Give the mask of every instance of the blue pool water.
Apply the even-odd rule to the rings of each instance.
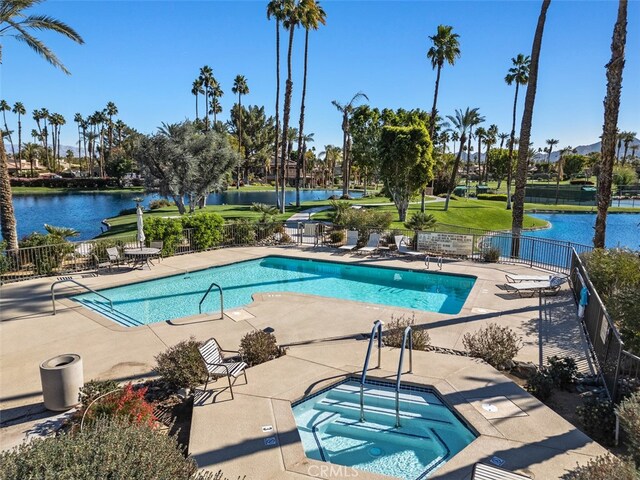
[[[356,265],[272,256],[256,260],[247,261],[154,280],[101,290],[101,294],[112,300],[115,312],[111,312],[106,301],[91,293],[72,297],[78,302],[126,326],[136,326],[198,314],[198,304],[212,282],[219,284],[224,292],[224,308],[229,309],[252,303],[252,294],[260,292],[294,292],[450,314],[457,314],[461,309],[477,277]],[[203,313],[220,311],[219,296],[214,287],[203,305]]]
[[[388,382],[370,381],[365,385],[364,404],[365,421],[360,421],[360,385],[355,379],[350,379],[293,405],[293,413],[306,456],[313,459],[408,480],[425,479],[475,439],[474,433],[464,424],[432,389],[419,387],[400,388],[400,427],[396,428],[394,388]],[[348,472],[350,476],[357,477],[357,472]]]

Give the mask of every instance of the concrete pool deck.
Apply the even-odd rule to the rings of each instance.
[[[518,356],[519,360],[536,362],[553,354],[570,354],[578,359],[583,371],[589,368],[571,294],[565,285],[559,296],[545,299],[541,324],[537,298],[520,298],[499,288],[504,282],[504,273],[524,274],[532,271],[525,266],[454,261],[445,263],[443,272],[478,276],[477,280],[459,315],[449,315],[298,294],[266,293],[255,295],[252,303],[242,308],[227,310],[221,321],[215,313],[169,322],[126,328],[108,320],[63,297],[81,291],[70,284],[60,284],[57,316],[52,316],[50,292],[54,277],[4,285],[0,289],[0,423],[0,448],[6,448],[27,431],[25,419],[34,414],[44,414],[38,366],[42,361],[58,354],[72,352],[83,356],[85,381],[96,379],[134,380],[152,375],[154,356],[180,341],[193,336],[201,340],[215,336],[225,348],[237,348],[241,336],[255,329],[273,328],[280,344],[302,345],[332,338],[354,338],[368,333],[374,320],[388,321],[392,315],[415,315],[416,323],[428,327],[433,345],[462,350],[462,336],[493,322],[513,328],[523,339],[523,347]],[[424,270],[424,262],[417,260],[409,261],[396,257],[357,257],[327,248],[264,247],[225,249],[167,258],[149,270],[127,270],[97,277],[72,276],[92,288],[98,289],[266,256],[271,254]]]

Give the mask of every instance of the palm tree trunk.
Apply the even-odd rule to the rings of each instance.
[[[295,27],[293,24],[289,29],[289,36],[287,60],[287,71],[288,71],[285,90],[285,95],[283,111],[282,146],[282,166],[282,173],[283,183],[282,188],[281,213],[284,213],[285,209],[285,195],[286,189],[285,176],[287,169],[289,155],[288,134],[290,116],[292,89],[293,85],[292,78],[292,67],[291,63],[293,42]]]
[[[8,250],[14,250],[18,249],[18,241],[16,227],[16,222],[12,198],[12,194],[6,154],[4,146],[4,142],[0,142],[0,220],[2,237],[6,242]]]
[[[595,233],[593,241],[595,248],[605,248],[606,222],[608,209],[611,198],[612,174],[615,155],[618,116],[619,112],[622,77],[625,61],[624,59],[627,29],[627,0],[619,0],[617,19],[614,28],[611,47],[611,59],[607,66],[607,91],[605,99],[604,121],[601,156],[602,158],[599,176],[598,209],[595,225]]]
[[[444,211],[448,211],[448,208],[451,194],[456,186],[456,181],[457,173],[459,166],[462,154],[462,150],[466,139],[464,134],[461,136],[459,150],[455,160],[451,177],[447,191],[447,194],[445,202]]]
[[[21,175],[22,157],[21,152],[22,154],[22,147],[21,130],[22,130],[20,114],[18,114],[18,160],[19,158],[18,169],[19,175]]]
[[[239,143],[238,148],[238,152],[240,156],[240,159],[238,163],[237,170],[237,182],[236,189],[239,190],[240,184],[241,171],[242,159],[242,114],[241,97],[241,93],[238,93],[238,116],[239,128],[238,141]]]
[[[512,172],[513,168],[512,164],[513,160],[513,150],[515,138],[516,113],[517,107],[517,102],[519,90],[519,84],[516,79],[516,85],[513,108],[512,127],[508,149],[507,176],[507,204],[506,209],[510,211],[512,207],[511,202],[511,190]]]
[[[546,15],[551,0],[543,0],[532,47],[530,68],[520,132],[519,150],[517,167],[512,220],[512,231],[513,239],[511,257],[519,257],[520,243],[520,236],[523,225],[525,192],[527,176],[528,154],[534,105],[537,87],[538,67]]]
[[[348,147],[348,135],[346,127],[347,117],[346,111],[343,115],[343,159],[342,163],[343,189],[343,197],[347,197],[349,194],[349,170]]]
[[[198,100],[198,93],[195,94],[196,106],[196,121],[199,117]]]
[[[442,65],[438,64],[436,80],[435,85],[434,96],[430,120],[430,131],[429,131],[431,142],[435,145],[434,137],[436,124],[437,100],[439,88],[439,84],[441,71],[441,66]],[[425,211],[425,206],[426,188],[423,188],[421,194],[421,212],[424,213]]]
[[[303,81],[300,114],[298,146],[298,156],[296,168],[296,206],[300,207],[300,175],[301,167],[304,161],[303,134],[304,122],[305,102],[307,78],[308,46],[309,30],[306,28],[305,33],[304,62],[303,71]]]
[[[280,120],[279,109],[280,83],[280,40],[279,27],[280,23],[277,19],[276,22],[276,83],[275,124],[274,160],[276,206],[280,209],[279,184],[280,173],[279,172],[278,156],[279,124]]]
[[[628,149],[628,142],[624,142],[624,146],[622,162],[621,162],[623,166],[626,164],[626,161]],[[10,138],[11,140],[11,137]]]
[[[471,150],[472,131],[472,127],[469,128],[469,133],[467,149],[466,175],[466,179],[465,183],[466,189],[465,195],[467,199],[468,197],[470,185],[470,172]]]
[[[9,140],[11,147],[12,154],[12,158],[16,167],[16,170],[19,171],[19,168],[15,154],[14,144],[12,140],[12,137],[8,128],[8,127],[6,119],[6,111],[3,110],[3,116],[5,131],[9,139]],[[625,150],[626,152],[626,147]]]

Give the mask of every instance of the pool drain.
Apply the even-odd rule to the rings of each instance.
[[[382,449],[381,449],[377,447],[373,447],[369,449],[369,454],[374,457],[378,457],[379,456],[383,453]]]

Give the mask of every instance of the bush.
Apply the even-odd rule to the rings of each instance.
[[[0,478],[7,480],[40,479],[81,479],[85,480],[120,479],[134,478],[140,480],[200,480],[211,479],[221,480],[220,472],[215,476],[198,473],[197,465],[193,459],[185,457],[175,437],[160,433],[147,426],[131,424],[116,418],[98,418],[91,428],[25,443],[10,451],[0,452]]]
[[[144,231],[146,240],[150,242],[155,241],[163,241],[162,256],[172,256],[175,252],[176,248],[182,240],[183,236],[183,227],[180,219],[172,218],[163,218],[154,216],[144,219]]]
[[[572,471],[562,477],[565,480],[637,480],[637,473],[633,463],[625,459],[621,459],[610,454],[606,454],[589,460],[587,464],[583,466],[579,466]]]
[[[576,413],[582,424],[584,432],[597,441],[604,444],[611,444],[613,440],[616,422],[614,406],[608,399],[603,399],[596,397],[590,397],[585,400],[584,405],[576,407]]]
[[[201,213],[182,217],[182,227],[188,229],[192,229],[192,237],[195,243],[196,248],[200,250],[206,250],[221,244],[223,233],[224,220],[218,213]]]
[[[344,242],[346,236],[345,231],[346,230],[334,230],[330,233],[329,238],[331,243],[334,244],[339,244],[343,242]]]
[[[85,408],[94,400],[98,397],[119,388],[119,386],[117,382],[110,380],[92,380],[84,384],[84,386],[80,388],[79,396],[79,400],[84,408]]]
[[[230,224],[231,237],[226,240],[232,245],[253,245],[256,241],[256,232],[255,225],[251,222],[245,219],[240,219]]]
[[[293,241],[291,237],[285,232],[284,232],[280,234],[279,244],[288,244],[293,243]]]
[[[334,224],[342,226],[345,212],[349,211],[351,208],[351,204],[346,201],[338,201],[333,199],[329,202],[333,210],[331,214],[331,219]]]
[[[21,250],[19,253],[19,261],[21,265],[29,264],[33,264],[33,268],[36,274],[41,275],[47,275],[51,274],[62,265],[65,256],[73,251],[73,245],[65,239],[56,235],[34,232],[22,238],[19,243],[19,248],[40,247],[48,246],[48,248],[36,248],[32,250]]]
[[[482,193],[484,194],[478,194],[477,197],[478,200],[484,200],[495,201],[506,202],[507,200],[507,195],[505,194],[486,194]]]
[[[96,419],[102,417],[117,417],[131,423],[153,426],[156,419],[153,413],[153,407],[144,398],[148,387],[138,388],[136,390],[130,382],[124,388],[101,397],[97,396],[93,404],[89,404],[78,412],[78,418],[84,417],[84,425],[90,425],[95,423]]]
[[[117,178],[43,178],[39,177],[35,178],[20,178],[11,178],[11,186],[32,187],[66,188],[73,189],[77,189],[96,190],[108,188],[115,188],[119,187]]]
[[[380,211],[372,209],[350,209],[342,214],[341,223],[336,225],[348,230],[357,230],[359,233],[359,242],[364,244],[367,240],[370,232],[381,232],[389,228],[393,219],[393,213],[386,211]]]
[[[551,394],[554,386],[554,382],[552,376],[547,368],[543,368],[542,370],[538,371],[527,380],[525,387],[526,391],[530,393],[540,400],[543,401],[547,399]]]
[[[640,392],[637,392],[632,395],[620,403],[616,410],[621,425],[625,433],[628,452],[634,459],[636,463],[640,466]]]
[[[169,200],[162,198],[161,199],[153,200],[149,203],[149,210],[155,210],[163,208],[170,207],[173,205]]]
[[[564,357],[552,356],[547,359],[549,365],[548,372],[552,380],[555,387],[567,390],[575,383],[577,372],[577,366],[575,360],[570,357]]]
[[[405,228],[416,231],[428,229],[434,227],[437,222],[435,218],[432,214],[428,214],[421,212],[416,212],[411,216],[409,221],[404,223]]]
[[[241,339],[240,347],[240,351],[243,356],[243,360],[250,366],[257,365],[279,357],[284,353],[277,344],[275,334],[259,330],[248,333]]]
[[[491,322],[489,325],[472,334],[466,333],[463,338],[463,343],[468,353],[474,357],[481,358],[491,365],[498,369],[508,368],[509,365],[522,346],[521,340],[514,331],[507,327],[501,327]]]
[[[489,263],[496,263],[500,260],[501,252],[499,248],[492,246],[488,248],[482,250],[482,255],[483,261]]]
[[[155,357],[156,363],[155,371],[172,387],[177,389],[182,388],[192,388],[205,382],[207,378],[207,372],[197,347],[202,346],[202,342],[197,342],[193,336],[189,339],[181,342],[169,348],[164,352],[159,354]]]
[[[430,343],[430,335],[426,329],[415,329],[415,314],[410,318],[406,318],[403,314],[403,316],[396,318],[392,316],[390,321],[387,323],[384,335],[384,345],[390,347],[401,348],[404,332],[407,327],[412,327],[412,332],[413,348],[417,350],[426,350]]]
[[[581,179],[573,179],[568,182],[572,185],[594,185],[594,182],[593,182],[589,180]]]

